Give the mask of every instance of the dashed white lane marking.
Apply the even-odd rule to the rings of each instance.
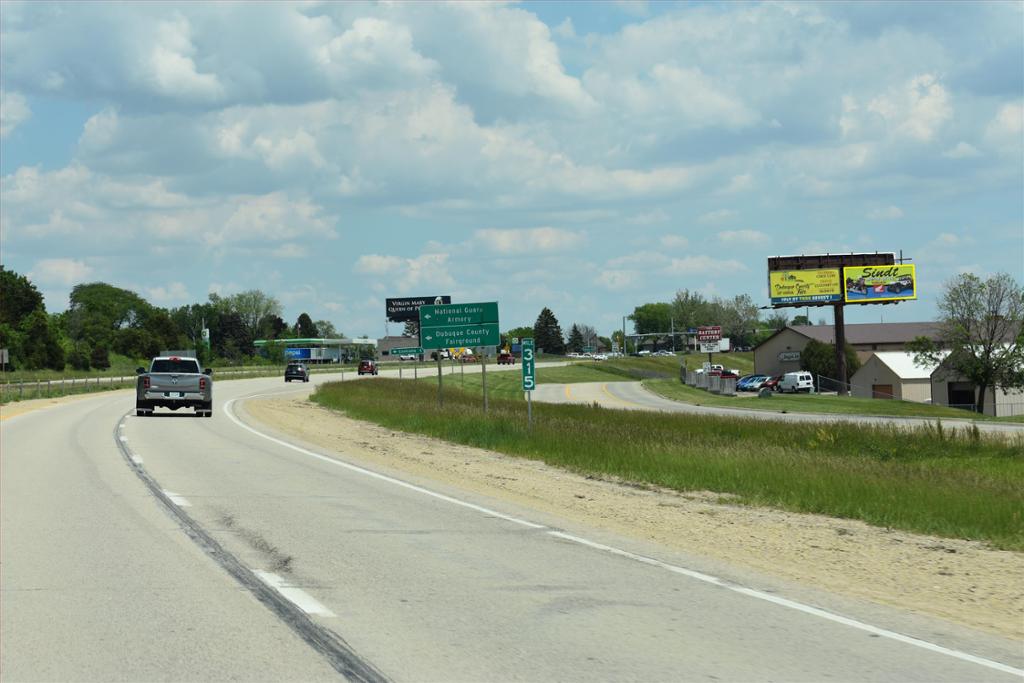
[[[121,442],[126,443],[127,443],[127,437],[123,436],[125,435],[121,435],[118,437]]]
[[[231,408],[237,399],[232,399],[225,404],[225,412],[236,425],[267,440],[327,463],[428,495],[441,500],[531,528],[545,530],[548,535],[642,563],[728,589],[734,592],[761,600],[896,641],[1017,676],[1024,676],[1024,670],[998,662],[901,634],[791,600],[730,583],[720,578],[595,542],[510,516],[353,465],[318,454],[309,450],[263,433],[241,422]],[[244,398],[257,398],[263,394]]]
[[[284,597],[308,614],[326,617],[335,617],[336,615],[303,590],[289,584],[281,577],[273,573],[256,570],[252,570],[262,581],[278,592]]]
[[[139,465],[143,464],[143,459],[140,457],[132,453],[131,458],[132,462]]]
[[[180,495],[170,491],[166,490],[162,490],[165,495],[176,505],[180,507],[190,507],[191,503],[187,499]]]

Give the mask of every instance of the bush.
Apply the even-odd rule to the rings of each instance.
[[[89,356],[82,350],[75,349],[70,352],[67,357],[67,360],[73,369],[86,371],[90,369],[90,363]]]
[[[90,356],[90,360],[92,367],[102,370],[110,369],[109,350],[104,346],[98,345],[92,349]]]

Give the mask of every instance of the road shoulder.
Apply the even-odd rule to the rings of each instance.
[[[248,400],[243,408],[252,418],[275,431],[342,455],[346,460],[395,471],[494,498],[624,536],[636,538],[832,592],[942,618],[1014,639],[1024,638],[1024,554],[990,549],[982,543],[917,535],[872,527],[857,521],[724,504],[718,495],[706,492],[679,493],[627,485],[583,477],[536,462],[402,432],[348,418],[299,398]]]

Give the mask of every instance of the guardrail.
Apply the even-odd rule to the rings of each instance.
[[[134,388],[136,383],[136,374],[115,376],[111,375],[91,377],[36,379],[0,384],[0,403],[24,400],[56,397],[121,389]],[[255,366],[251,368],[216,370],[213,375],[215,381],[247,378],[283,376],[286,365],[279,366]],[[355,366],[324,365],[326,366],[308,366],[311,374],[335,373],[355,370]]]

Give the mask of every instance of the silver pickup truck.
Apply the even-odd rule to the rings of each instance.
[[[181,408],[193,408],[198,417],[212,417],[212,370],[206,369],[201,372],[198,360],[192,357],[162,356],[153,358],[148,372],[143,368],[137,368],[136,412],[139,417],[151,415],[155,407],[165,407],[174,410]]]

